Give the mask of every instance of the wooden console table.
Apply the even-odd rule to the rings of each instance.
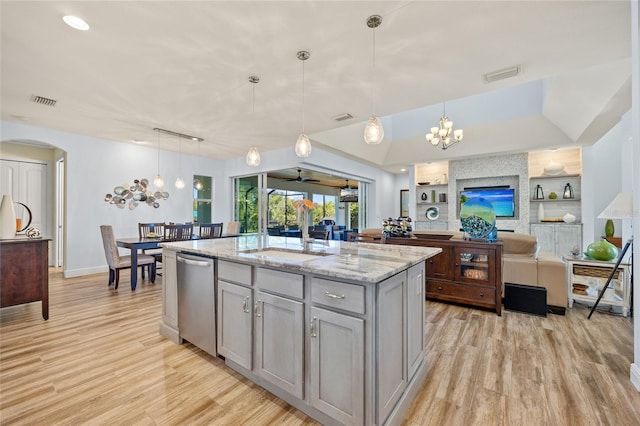
[[[38,301],[42,301],[42,316],[46,321],[49,315],[48,302],[48,245],[49,239],[36,239],[19,238],[7,240],[0,240],[0,308]]]
[[[463,240],[456,240],[416,238],[388,237],[384,243],[439,247],[443,252],[426,260],[426,298],[459,303],[492,309],[501,316],[502,294],[502,243],[498,241],[489,243]]]

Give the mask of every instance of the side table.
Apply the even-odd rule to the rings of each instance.
[[[592,304],[595,303],[602,288],[605,284],[615,265],[614,261],[601,261],[583,257],[575,258],[565,255],[564,260],[567,265],[567,282],[568,306],[572,309],[574,300]],[[599,304],[601,305],[618,306],[622,308],[622,314],[625,318],[629,314],[630,306],[630,264],[621,262]]]

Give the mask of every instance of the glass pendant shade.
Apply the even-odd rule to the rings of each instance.
[[[159,189],[164,187],[164,181],[162,177],[161,177],[159,173],[154,179],[154,181],[153,182],[155,187]]]
[[[303,133],[301,133],[298,138],[295,145],[295,151],[298,157],[308,157],[310,154],[312,149],[310,141],[307,135]]]
[[[251,147],[248,152],[246,156],[246,163],[251,166],[257,166],[259,165],[261,160],[260,155],[257,148],[255,147]]]
[[[178,189],[183,189],[185,186],[184,180],[180,177],[178,177],[175,182],[175,187]]]
[[[381,143],[384,137],[384,130],[381,124],[376,116],[371,116],[364,130],[364,139],[367,144],[377,144]]]

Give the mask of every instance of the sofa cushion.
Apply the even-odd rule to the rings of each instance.
[[[535,236],[527,234],[506,232],[498,232],[498,240],[503,242],[503,254],[520,254],[532,256],[536,256],[537,246],[537,240]]]

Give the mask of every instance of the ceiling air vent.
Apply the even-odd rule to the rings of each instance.
[[[43,105],[48,106],[54,107],[55,106],[57,102],[56,100],[40,96],[32,95],[30,100],[33,102]]]
[[[485,81],[488,83],[496,81],[517,76],[521,74],[522,70],[522,66],[520,65],[515,66],[499,70],[494,72],[488,73],[484,75]]]
[[[353,118],[353,116],[349,113],[342,113],[344,114],[340,114],[332,118],[336,121],[338,121],[338,122],[347,120]]]

